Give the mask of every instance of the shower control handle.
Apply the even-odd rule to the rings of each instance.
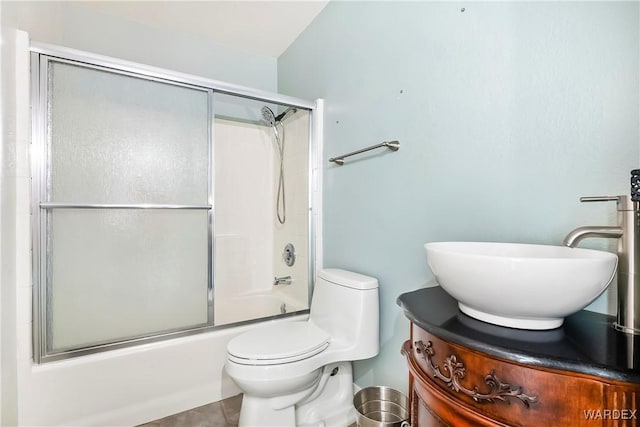
[[[294,265],[296,257],[295,250],[295,248],[292,243],[288,243],[285,247],[285,248],[282,254],[283,259],[286,265],[290,267]]]

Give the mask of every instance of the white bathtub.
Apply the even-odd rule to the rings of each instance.
[[[307,307],[277,292],[261,291],[259,292],[252,292],[229,297],[219,296],[214,303],[214,323],[216,326],[275,316],[287,313],[292,313],[306,309]]]
[[[240,391],[223,369],[227,344],[233,337],[254,327],[254,323],[180,338],[99,353],[92,355],[39,365],[33,365],[27,356],[19,365],[18,374],[20,385],[25,388],[21,396],[19,408],[20,425],[57,426],[128,426],[141,424],[234,395]],[[275,322],[286,322],[306,319],[305,315],[278,318]],[[257,305],[267,302],[270,298],[252,298]]]

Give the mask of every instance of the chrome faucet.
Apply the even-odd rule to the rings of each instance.
[[[618,293],[617,318],[614,327],[621,331],[632,334],[640,334],[640,211],[639,207],[640,202],[632,200],[630,196],[620,195],[621,196],[581,197],[580,202],[617,201],[618,226],[592,226],[580,227],[573,230],[563,239],[563,244],[570,247],[575,247],[582,239],[593,237],[618,238],[618,270],[617,289]]]
[[[284,276],[282,277],[274,277],[274,281],[273,286],[280,285],[291,285],[292,283],[292,277],[290,276]]]

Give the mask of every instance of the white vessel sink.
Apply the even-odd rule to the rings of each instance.
[[[553,329],[561,326],[565,317],[586,307],[605,290],[615,275],[618,256],[609,252],[560,246],[502,243],[460,242],[437,242],[425,244],[428,264],[441,287],[458,301],[460,311],[472,317],[490,323],[514,328],[540,330]]]

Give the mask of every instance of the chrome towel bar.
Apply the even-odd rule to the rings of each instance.
[[[374,145],[366,148],[351,152],[340,156],[334,157],[329,159],[329,162],[333,162],[339,165],[344,165],[344,158],[348,157],[369,151],[377,148],[386,147],[393,151],[399,150],[400,146],[399,141],[386,141],[379,144]]]

